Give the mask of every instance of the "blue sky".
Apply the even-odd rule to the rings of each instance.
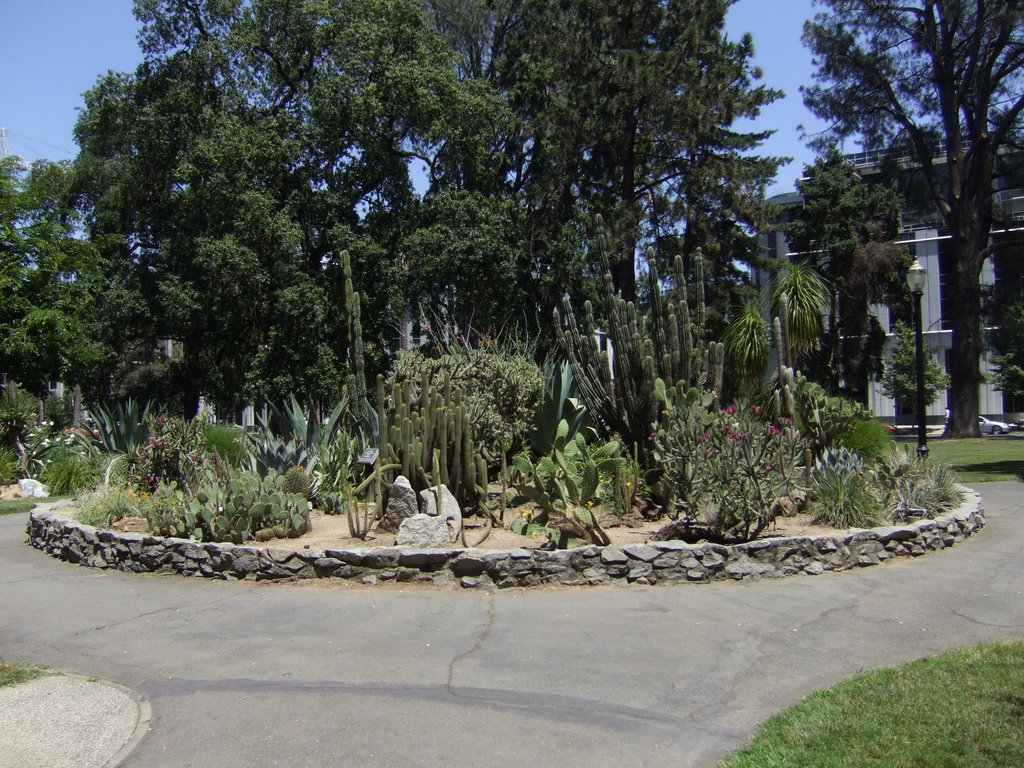
[[[137,24],[131,12],[132,0],[24,0],[6,3],[0,27],[0,126],[7,127],[11,152],[30,161],[41,158],[53,160],[72,159],[77,149],[71,134],[83,93],[106,71],[133,71],[141,58],[136,40]],[[786,91],[786,98],[766,108],[753,126],[777,132],[764,146],[763,153],[795,157],[795,161],[781,170],[770,192],[790,191],[803,166],[814,159],[800,137],[799,124],[812,131],[820,129],[820,124],[802,105],[798,88],[811,80],[811,56],[799,41],[803,22],[813,15],[812,0],[739,0],[730,10],[726,28],[733,38],[747,31],[753,33],[757,64],[763,69],[765,83]]]

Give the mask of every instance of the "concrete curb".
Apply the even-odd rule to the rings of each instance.
[[[897,557],[915,557],[958,544],[985,524],[979,493],[963,487],[964,501],[956,510],[935,518],[870,529],[855,529],[833,536],[768,538],[731,546],[662,541],[615,547],[590,546],[567,550],[406,549],[390,547],[315,550],[204,543],[183,539],[99,530],[70,519],[46,504],[30,513],[27,532],[29,543],[54,557],[90,567],[235,580],[299,581],[309,579],[335,579],[372,584],[395,581],[484,589],[549,585],[576,586],[612,584],[707,583],[714,581],[775,578],[877,565]]]
[[[138,708],[138,718],[135,729],[127,742],[105,764],[104,768],[119,768],[136,749],[150,730],[153,717],[152,708],[147,698],[138,691],[113,681],[100,678],[90,677],[89,679],[118,689],[130,696],[135,702]]]

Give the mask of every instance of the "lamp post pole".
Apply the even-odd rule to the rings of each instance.
[[[917,453],[921,459],[927,458],[929,451],[927,444],[925,404],[924,355],[923,342],[922,297],[926,281],[926,270],[919,260],[915,262],[908,271],[907,283],[914,298],[914,312],[916,367],[916,417],[918,432],[918,442]]]

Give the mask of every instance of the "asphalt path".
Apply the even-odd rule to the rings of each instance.
[[[979,484],[989,525],[953,549],[855,571],[754,582],[687,585],[481,591],[321,584],[277,585],[108,572],[62,563],[23,544],[27,514],[0,516],[0,657],[115,680],[140,692],[152,704],[152,729],[124,765],[152,768],[287,766],[588,766],[710,766],[749,739],[759,721],[819,689],[867,668],[889,665],[982,641],[1024,639],[1024,483]]]

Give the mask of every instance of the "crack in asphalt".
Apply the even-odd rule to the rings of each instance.
[[[459,662],[480,650],[491,634],[493,627],[495,612],[495,597],[493,593],[489,593],[486,619],[483,627],[473,645],[466,650],[453,657],[449,663],[446,686],[447,690],[454,696],[459,696],[454,691],[453,681],[455,673],[455,667]]]

